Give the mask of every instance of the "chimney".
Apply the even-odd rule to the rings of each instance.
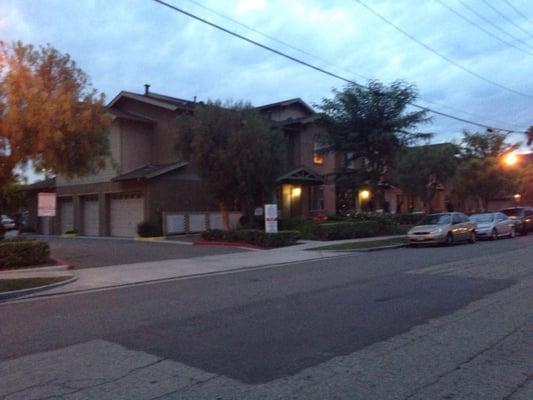
[[[146,96],[150,94],[149,93],[150,84],[144,84],[145,89],[145,93],[144,93]]]

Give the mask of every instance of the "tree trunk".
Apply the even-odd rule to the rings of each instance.
[[[223,230],[227,231],[230,229],[229,218],[229,214],[228,210],[226,206],[223,202],[220,202],[219,205],[220,210],[222,219]]]

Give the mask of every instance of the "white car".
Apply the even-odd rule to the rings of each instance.
[[[6,231],[7,230],[15,229],[16,225],[14,220],[10,218],[6,215],[2,215],[1,218],[1,223]]]
[[[458,212],[432,214],[428,215],[407,233],[408,240],[411,246],[415,246],[421,244],[438,244],[440,243],[450,245],[458,241],[467,241],[470,243],[476,243],[476,227],[468,218],[465,214]]]
[[[473,214],[469,218],[476,226],[476,234],[478,238],[487,238],[493,240],[495,240],[501,237],[515,237],[516,233],[516,227],[515,222],[506,215],[500,212],[489,212],[485,213]]]

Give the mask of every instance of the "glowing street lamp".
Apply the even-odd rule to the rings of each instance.
[[[510,153],[506,155],[505,155],[503,159],[503,162],[508,166],[514,166],[516,165],[518,161],[518,156],[517,158],[516,154]]]

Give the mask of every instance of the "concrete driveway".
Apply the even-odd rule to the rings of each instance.
[[[85,238],[39,237],[39,239],[49,241],[52,256],[78,268],[88,268],[124,264],[175,259],[182,259],[213,255],[228,254],[249,251],[241,248],[212,246],[195,246],[191,244],[184,244],[173,241],[166,243],[107,238]]]

